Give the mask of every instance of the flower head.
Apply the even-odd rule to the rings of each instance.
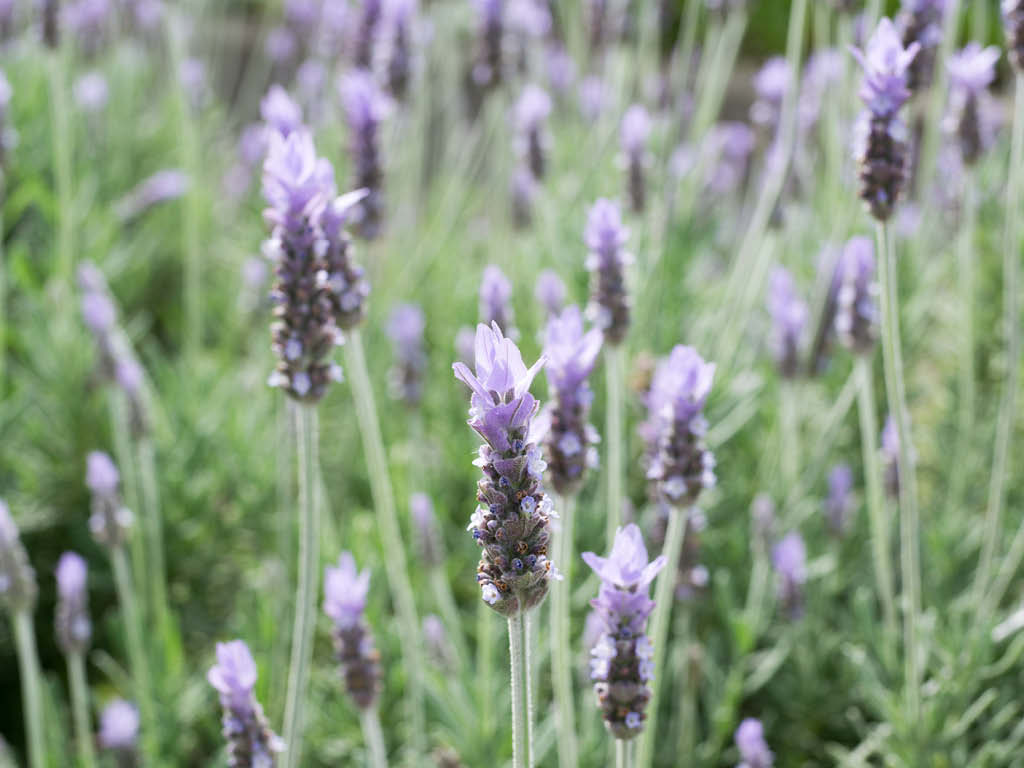
[[[623,590],[633,590],[637,588],[646,588],[665,565],[667,561],[665,555],[661,555],[650,562],[640,529],[634,524],[630,524],[617,530],[611,553],[606,559],[591,552],[583,553],[582,558],[603,581]]]
[[[982,47],[978,42],[970,42],[961,50],[952,54],[947,63],[951,85],[977,94],[989,86],[995,78],[995,66],[999,59],[1001,54],[1000,50],[994,46]]]
[[[359,574],[352,553],[342,551],[337,566],[325,568],[324,591],[324,611],[334,622],[333,637],[336,655],[347,690],[357,705],[364,709],[370,707],[376,699],[379,685],[379,655],[374,647],[372,638],[364,616],[369,585],[370,574],[368,569]]]
[[[292,99],[284,88],[277,84],[273,84],[260,102],[260,113],[263,120],[270,129],[284,137],[303,127],[303,117],[301,107]]]
[[[797,295],[794,282],[789,272],[781,267],[776,267],[772,272],[769,285],[768,306],[774,324],[774,351],[781,371],[784,376],[793,377],[798,370],[800,341],[808,318],[808,309],[806,303]]]
[[[651,132],[651,119],[645,107],[635,103],[627,109],[622,119],[620,137],[621,145],[624,152],[629,155],[644,151]]]
[[[369,586],[370,574],[368,570],[358,573],[354,558],[350,552],[342,552],[336,567],[329,566],[325,569],[324,588],[324,612],[340,627],[348,627],[359,621],[365,610]]]
[[[748,718],[741,722],[735,733],[734,739],[743,761],[741,768],[771,768],[774,758],[765,741],[762,724],[758,719]]]
[[[120,477],[116,466],[109,455],[101,451],[93,451],[87,455],[86,485],[94,494],[111,494],[116,493],[120,482]]]
[[[537,301],[542,305],[549,316],[560,313],[565,302],[566,296],[566,288],[560,277],[552,270],[547,269],[541,271],[538,275],[535,287],[534,295]]]
[[[837,534],[845,533],[853,504],[851,494],[853,487],[853,474],[849,465],[842,463],[833,467],[828,476],[828,495],[825,502],[825,512],[831,530]]]
[[[216,649],[217,663],[208,671],[207,680],[218,691],[223,711],[223,733],[228,745],[228,766],[264,766],[271,768],[274,764],[274,754],[284,751],[285,746],[281,739],[271,731],[261,706],[254,696],[254,690],[258,675],[257,667],[248,646],[240,639],[224,643],[218,643]]]
[[[114,699],[104,709],[100,718],[100,729],[97,739],[102,748],[118,752],[129,752],[134,750],[137,741],[140,723],[139,712],[135,705],[123,699]]]
[[[864,71],[864,79],[860,94],[861,98],[869,110],[877,116],[890,116],[895,114],[911,95],[907,85],[907,71],[921,47],[917,41],[904,48],[899,33],[890,19],[882,18],[864,50],[850,49]]]
[[[779,597],[791,618],[799,618],[803,610],[803,586],[806,581],[806,549],[803,539],[798,532],[793,531],[782,538],[775,547],[772,554],[773,565],[778,577],[778,585]]]

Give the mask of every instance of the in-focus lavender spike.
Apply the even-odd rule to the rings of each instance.
[[[358,573],[352,553],[342,552],[337,566],[325,568],[323,610],[334,622],[333,638],[335,651],[347,692],[358,707],[365,710],[373,706],[378,697],[380,685],[380,658],[364,616],[369,586],[370,573],[368,569]]]
[[[484,440],[474,464],[480,468],[483,475],[478,483],[477,506],[468,528],[483,551],[476,575],[483,600],[496,611],[507,617],[513,617],[538,605],[545,597],[554,569],[547,557],[550,518],[554,512],[551,500],[544,492],[541,479],[546,466],[538,445],[539,435],[531,428],[539,405],[528,389],[545,361],[543,357],[528,370],[516,345],[503,335],[498,325],[494,322],[491,327],[480,324],[477,328],[475,348],[475,373],[462,363],[453,364],[455,376],[472,390],[469,424]]]
[[[348,73],[341,82],[340,91],[349,133],[349,148],[353,169],[352,187],[356,189],[365,189],[368,193],[359,205],[357,218],[360,235],[367,239],[375,239],[381,233],[383,213],[383,164],[380,147],[380,126],[391,110],[391,102],[378,86],[372,74],[364,69]]]
[[[276,755],[284,751],[285,744],[270,728],[261,706],[255,697],[254,690],[258,674],[255,662],[247,645],[240,639],[216,645],[217,663],[208,671],[207,680],[218,691],[223,711],[223,734],[228,746],[228,768],[273,768],[276,762]]]
[[[774,756],[766,743],[762,724],[759,720],[752,718],[746,718],[739,725],[733,737],[741,757],[742,763],[738,768],[771,768],[774,762]]]
[[[611,553],[606,559],[588,551],[581,556],[601,579],[599,594],[591,603],[602,624],[603,632],[591,651],[591,677],[606,726],[616,739],[630,740],[643,730],[646,706],[652,694],[649,684],[654,674],[654,649],[646,633],[646,622],[655,604],[648,596],[649,585],[668,561],[663,554],[650,563],[640,530],[634,523],[617,529]]]
[[[602,329],[609,344],[618,345],[624,340],[629,329],[631,303],[626,287],[625,271],[634,258],[625,248],[629,233],[623,225],[619,205],[607,199],[598,199],[589,211],[583,238],[590,252],[584,265],[591,273],[591,295],[587,310],[588,318],[598,327]]]
[[[596,443],[600,440],[596,430],[589,422],[589,413],[593,398],[593,393],[586,381],[595,366],[602,345],[603,335],[598,327],[585,332],[582,314],[576,306],[570,306],[560,314],[549,318],[545,331],[544,350],[547,361],[546,369],[552,401],[546,413],[550,423],[545,444],[549,475],[552,485],[557,492],[564,496],[577,492],[583,480],[585,469],[597,465]]]
[[[59,646],[65,654],[83,654],[88,648],[92,634],[92,625],[89,615],[87,585],[88,566],[84,558],[73,552],[66,552],[61,555],[56,568],[57,593],[58,597],[55,622],[56,633]]]
[[[11,612],[30,611],[34,608],[38,593],[38,589],[34,571],[30,563],[15,523],[4,500],[0,498],[0,605],[5,605]]]

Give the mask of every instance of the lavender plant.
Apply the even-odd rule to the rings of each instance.
[[[420,405],[423,392],[423,378],[426,361],[425,353],[423,348],[424,316],[419,306],[411,304],[404,304],[397,307],[392,311],[387,329],[394,348],[394,363],[389,374],[389,390],[393,398],[402,402],[408,407],[414,409]]]
[[[652,127],[649,114],[643,106],[638,104],[630,107],[624,114],[621,125],[620,142],[627,171],[629,200],[633,212],[642,213],[646,206],[646,170],[651,162],[647,147]]]
[[[740,724],[735,732],[734,739],[742,761],[737,768],[772,768],[774,761],[774,755],[768,747],[764,737],[763,725],[759,720],[752,718],[746,718]]]
[[[519,332],[515,325],[514,312],[511,304],[512,290],[512,284],[502,270],[497,265],[488,265],[485,269],[482,276],[479,293],[479,312],[481,323],[485,325],[497,324],[504,336],[514,341],[518,339]]]
[[[390,93],[399,101],[406,99],[410,81],[412,77],[412,30],[413,18],[416,12],[416,0],[393,0],[386,8],[385,19],[388,27],[389,43],[387,66],[387,80]]]
[[[380,126],[391,111],[390,102],[378,86],[371,73],[364,70],[357,70],[346,75],[341,84],[340,91],[349,132],[349,149],[352,161],[354,189],[366,189],[367,194],[360,204],[358,217],[359,233],[368,240],[376,239],[381,234],[383,214],[383,169],[380,145]]]
[[[790,620],[800,619],[804,612],[804,584],[806,580],[806,549],[804,541],[797,531],[788,534],[777,543],[772,552],[772,561],[777,576],[778,596],[783,609]]]
[[[137,744],[140,725],[139,710],[133,703],[117,697],[105,707],[100,716],[100,728],[96,738],[100,747],[112,754],[118,768],[135,768],[139,764]]]
[[[79,765],[85,768],[91,768],[96,765],[93,741],[88,686],[85,673],[84,655],[88,649],[92,634],[92,624],[89,616],[87,586],[88,568],[85,559],[73,552],[65,552],[58,561],[56,572],[58,598],[55,621],[56,632],[58,643],[66,657]]]
[[[551,140],[546,128],[546,123],[552,108],[551,98],[545,91],[535,84],[529,84],[523,90],[516,105],[515,115],[517,134],[517,152],[525,158],[526,164],[534,178],[539,180],[544,178],[546,169],[546,156]]]

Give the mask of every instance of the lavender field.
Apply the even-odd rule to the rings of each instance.
[[[424,0],[0,0],[0,768],[325,768],[329,766],[472,768],[1024,768],[1024,508],[1020,307],[1024,193],[1024,0]]]

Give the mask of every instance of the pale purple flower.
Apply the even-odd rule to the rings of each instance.
[[[620,141],[626,162],[630,203],[634,212],[640,212],[644,210],[646,202],[646,187],[645,170],[649,161],[647,145],[651,132],[651,120],[647,111],[642,105],[633,105],[626,112],[621,122]]]
[[[763,65],[754,78],[754,86],[756,97],[750,111],[752,123],[772,130],[778,126],[783,101],[791,85],[791,75],[787,61],[782,57],[772,57]]]
[[[495,322],[501,329],[503,334],[514,340],[518,337],[518,331],[515,327],[514,314],[511,304],[512,290],[512,284],[499,267],[493,264],[486,267],[482,276],[479,294],[479,309],[480,319],[483,324],[488,325]]]
[[[898,32],[890,19],[882,18],[863,51],[855,48],[850,50],[864,70],[864,77],[860,92],[860,97],[870,112],[877,117],[893,117],[911,95],[907,85],[907,71],[921,47],[915,42],[904,48]]]
[[[58,643],[65,654],[83,653],[88,646],[93,632],[88,610],[87,579],[88,568],[85,560],[79,555],[73,552],[66,552],[61,555],[56,568],[56,577],[58,598],[55,624]]]
[[[30,563],[17,527],[4,500],[0,498],[0,605],[5,605],[13,612],[23,611],[30,612],[34,607],[38,592],[35,573]]]
[[[422,309],[418,305],[402,304],[393,309],[388,322],[387,331],[394,347],[394,364],[389,372],[389,386],[392,396],[411,407],[417,407],[422,399],[423,375],[426,365],[423,336],[425,325],[425,320]]]
[[[803,588],[807,578],[806,569],[806,549],[803,539],[798,532],[792,531],[779,541],[773,550],[772,559],[778,582],[778,596],[791,619],[798,619],[803,614]]]
[[[301,107],[292,99],[284,88],[277,84],[272,84],[260,103],[260,111],[261,117],[265,124],[284,137],[303,127],[303,117]],[[265,151],[265,144],[259,153],[260,157]]]
[[[545,269],[538,274],[534,294],[535,298],[543,307],[549,317],[560,313],[566,299],[566,287],[557,273],[549,269]]]
[[[473,0],[477,15],[478,33],[478,50],[472,72],[472,80],[477,86],[485,89],[493,87],[500,83],[503,78],[503,54],[505,26],[505,0]]]
[[[945,122],[945,128],[954,138],[959,148],[963,162],[968,165],[975,163],[992,142],[994,137],[994,128],[990,119],[991,105],[986,99],[988,87],[995,78],[995,65],[1002,53],[994,45],[983,49],[980,44],[973,42],[951,56],[947,65],[950,77],[950,96],[949,113]]]
[[[125,700],[117,698],[111,701],[104,709],[100,717],[100,728],[97,737],[98,743],[102,748],[116,752],[127,753],[134,751],[137,742],[140,724],[139,712],[135,705]]]
[[[87,459],[86,484],[90,491],[95,494],[111,494],[116,493],[120,483],[120,477],[116,466],[109,455],[100,451],[89,452]]]
[[[591,293],[587,313],[590,320],[604,331],[607,341],[613,345],[620,344],[625,338],[629,328],[631,304],[625,282],[625,271],[634,258],[625,248],[629,233],[623,224],[620,208],[616,203],[603,198],[597,200],[588,212],[584,235],[584,241],[590,251],[584,266],[591,272]]]
[[[879,312],[877,304],[877,287],[875,280],[874,244],[869,237],[854,237],[849,240],[844,247],[837,263],[834,278],[836,290],[835,329],[841,342],[858,353],[865,354],[873,349],[879,325]]]
[[[189,178],[183,171],[176,169],[164,169],[153,174],[142,181],[114,206],[121,220],[131,220],[157,205],[181,198],[188,190]]]
[[[767,303],[773,323],[773,349],[781,374],[789,379],[797,375],[799,365],[800,343],[808,318],[808,309],[806,303],[798,296],[794,282],[789,272],[784,267],[775,267],[771,273]]]
[[[369,586],[370,574],[368,570],[358,573],[352,553],[344,552],[340,555],[337,567],[326,567],[324,582],[324,611],[334,622],[333,635],[336,657],[339,662],[347,691],[360,708],[366,709],[373,705],[378,694],[380,677],[379,656],[364,617]]]
[[[380,89],[370,71],[357,70],[349,73],[341,82],[340,92],[349,132],[349,148],[353,169],[353,188],[368,190],[359,206],[357,216],[360,234],[367,239],[374,239],[380,234],[383,211],[383,166],[380,147],[380,126],[391,110],[391,102]]]
[[[853,474],[851,468],[846,463],[840,463],[832,468],[828,476],[828,495],[825,501],[825,513],[831,530],[838,535],[842,535],[846,532],[853,509],[852,491],[853,487]]]
[[[344,551],[339,557],[338,565],[334,567],[328,566],[325,570],[323,611],[335,622],[336,626],[343,628],[350,627],[361,618],[365,610],[369,586],[370,573],[367,569],[358,573],[353,555]]]
[[[133,514],[123,504],[119,493],[120,477],[116,466],[108,454],[100,451],[93,451],[87,456],[86,484],[92,494],[91,514],[89,520],[90,529],[94,537],[99,543],[114,548],[124,544],[133,521]]]
[[[287,26],[278,26],[271,29],[267,34],[264,47],[266,55],[274,64],[283,65],[291,61],[296,55],[298,51],[298,43],[293,32]]]
[[[77,39],[79,43],[88,54],[94,54],[100,46],[110,19],[110,0],[75,0],[64,5],[61,10],[60,18],[62,26],[71,32]]]
[[[217,690],[223,710],[223,733],[228,746],[228,765],[263,766],[269,768],[274,765],[276,754],[284,751],[285,744],[270,728],[261,706],[255,697],[254,690],[258,675],[258,671],[250,650],[242,640],[218,643],[216,647],[217,663],[208,671],[207,681]]]
[[[106,294],[95,292],[88,292],[83,294],[81,302],[81,307],[84,324],[92,331],[97,334],[108,333],[114,326],[116,319],[116,310],[110,298]]]
[[[598,75],[589,75],[580,82],[579,89],[579,103],[581,113],[585,120],[593,123],[604,112],[608,105],[608,90],[603,80]]]
[[[734,739],[741,757],[741,764],[736,768],[771,768],[774,760],[774,755],[769,749],[764,738],[763,726],[759,720],[752,718],[746,718],[740,724],[735,733]]]
[[[575,62],[563,45],[555,44],[547,47],[546,66],[547,78],[552,91],[559,96],[563,96],[568,93],[576,77],[576,71]]]
[[[359,0],[359,21],[354,31],[353,50],[353,62],[356,69],[367,70],[373,69],[373,56],[379,32],[380,23],[383,16],[383,0]]]
[[[746,177],[750,158],[756,145],[756,137],[752,128],[741,122],[722,122],[713,127],[706,141],[706,150],[715,160],[707,165],[705,183],[714,195],[721,196],[731,193],[741,185]]]
[[[84,112],[97,113],[104,110],[109,100],[109,91],[106,79],[99,72],[91,71],[78,78],[73,86],[73,94],[75,102]]]

